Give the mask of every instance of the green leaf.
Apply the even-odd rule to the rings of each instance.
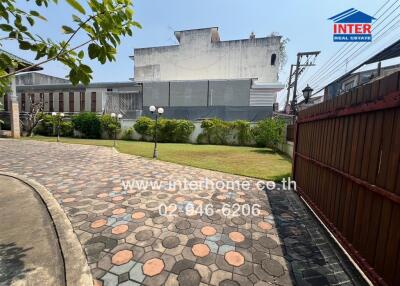
[[[84,53],[82,49],[78,54],[78,57],[81,59],[83,59],[84,55]]]
[[[9,32],[13,31],[13,27],[11,25],[5,24],[0,24],[0,29],[4,31]]]
[[[92,59],[96,58],[97,56],[98,58],[99,52],[99,48],[96,44],[92,43],[88,46],[88,48],[89,58]]]
[[[75,0],[66,0],[72,7],[81,13],[84,14],[86,13],[83,7]]]
[[[34,24],[34,19],[30,17],[27,17],[27,19],[31,26],[35,25]]]
[[[31,44],[28,42],[24,41],[20,41],[19,44],[20,49],[25,50],[29,50],[31,48]]]
[[[64,25],[63,24],[62,29],[63,33],[67,34],[71,34],[75,32],[75,30],[68,26]]]

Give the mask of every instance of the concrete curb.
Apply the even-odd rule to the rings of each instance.
[[[83,286],[93,286],[93,281],[89,266],[88,265],[85,254],[69,220],[57,201],[46,188],[35,181],[27,178],[27,177],[13,173],[5,172],[0,172],[0,175],[11,177],[16,179],[26,184],[35,190],[36,192],[41,198],[47,208],[55,227],[61,249],[61,253],[63,257],[64,263],[66,286],[74,286],[78,285]]]

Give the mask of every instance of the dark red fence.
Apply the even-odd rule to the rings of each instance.
[[[400,285],[400,110],[399,73],[394,73],[384,78],[360,87],[345,94],[300,112],[296,126],[293,174],[299,192],[330,229],[355,260],[367,274],[374,284],[383,285]]]
[[[294,136],[295,126],[293,125],[287,125],[286,140],[289,141],[294,141]]]

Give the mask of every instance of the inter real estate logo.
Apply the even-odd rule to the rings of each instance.
[[[371,32],[372,22],[375,18],[353,8],[351,8],[328,19],[334,21],[333,30],[333,42],[372,42],[372,36]]]

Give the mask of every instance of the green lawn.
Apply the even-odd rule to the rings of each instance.
[[[180,144],[173,143],[159,143],[158,146],[159,159],[175,163],[240,175],[268,180],[273,180],[277,181],[284,177],[289,177],[291,170],[291,162],[288,157],[280,154],[274,153],[270,150],[265,148],[212,145]],[[144,142],[117,140],[117,148],[120,152],[135,155],[152,158],[154,144],[150,142]],[[106,146],[110,147],[113,146],[113,140],[102,140],[69,138],[61,138],[61,142],[67,143]],[[29,139],[44,141],[55,142],[57,138],[51,137],[36,136]]]

